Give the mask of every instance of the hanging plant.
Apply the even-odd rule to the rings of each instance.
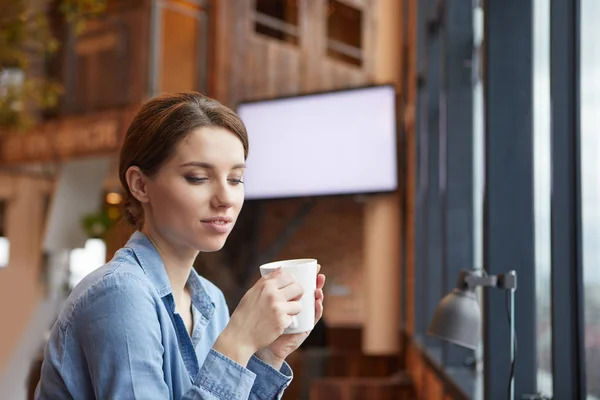
[[[45,77],[39,73],[40,65],[59,49],[60,42],[53,34],[49,16],[56,8],[59,16],[72,26],[77,34],[82,32],[86,21],[96,16],[104,10],[108,0],[42,0],[34,2],[26,0],[0,0],[0,128],[23,129],[32,127],[34,120],[32,111],[52,109],[57,105],[63,90],[58,81]]]
[[[94,238],[105,239],[107,234],[117,222],[120,216],[117,207],[108,207],[97,213],[89,214],[85,215],[82,219],[82,227],[88,238]]]

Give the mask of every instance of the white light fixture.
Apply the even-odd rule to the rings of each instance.
[[[10,255],[10,243],[7,237],[0,237],[0,268],[3,268],[8,266]]]
[[[106,195],[106,202],[109,204],[113,205],[117,205],[121,203],[122,201],[122,195],[116,192],[111,192]]]
[[[69,284],[71,288],[75,287],[84,277],[106,263],[106,246],[103,240],[99,239],[88,239],[85,244],[85,248],[78,248],[74,249],[70,252],[69,269],[70,273],[69,280]]]

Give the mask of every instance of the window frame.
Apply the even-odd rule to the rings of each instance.
[[[451,214],[457,210],[474,212],[473,154],[464,154],[465,149],[473,149],[473,96],[457,100],[461,89],[472,87],[474,81],[466,82],[460,67],[467,61],[477,62],[476,58],[467,59],[460,51],[466,40],[473,40],[473,28],[460,19],[470,12],[461,2],[441,2],[430,0],[419,3],[417,14],[417,70],[419,74],[417,94],[416,139],[417,169],[415,243],[415,298],[416,326],[414,339],[421,348],[426,362],[448,385],[462,389],[466,397],[472,396],[478,372],[462,366],[464,355],[424,338],[433,310],[443,295],[453,287],[458,268],[475,267],[474,252],[475,241],[473,229],[459,233]],[[483,49],[485,112],[485,169],[483,239],[484,266],[489,274],[501,274],[513,269],[517,271],[516,312],[515,323],[518,342],[515,397],[537,393],[536,300],[535,262],[533,154],[533,4],[516,0],[486,0],[484,16],[485,45]],[[551,264],[553,397],[585,399],[586,394],[584,301],[582,243],[580,129],[580,1],[551,0],[550,25],[551,143]],[[504,291],[490,288],[485,290],[482,308],[484,336],[484,398],[493,400],[506,398],[509,379],[509,327],[506,316]],[[432,217],[441,220],[444,227],[441,239],[442,253],[441,263],[431,263],[432,249],[435,258],[437,242],[430,235]],[[430,46],[440,29],[432,23],[431,15],[438,15],[442,7],[444,37],[441,47]],[[460,235],[470,235],[470,258],[453,254]],[[443,275],[442,283],[431,281],[439,270]],[[436,81],[439,64],[443,75],[443,81]],[[437,183],[442,182],[441,191],[434,190]],[[458,266],[458,259],[471,264]],[[470,191],[471,198],[463,197]]]
[[[328,9],[332,7],[332,3],[336,3],[343,7],[346,7],[354,10],[358,12],[360,21],[358,27],[359,31],[360,43],[358,47],[337,39],[332,39],[329,34],[330,28],[330,17],[329,12],[326,13],[327,17],[325,24],[325,31],[326,53],[328,58],[342,62],[345,64],[357,67],[362,68],[364,64],[364,48],[363,44],[365,39],[364,30],[364,23],[365,13],[363,9],[353,4],[349,4],[341,0],[326,0],[326,6]],[[343,60],[344,56],[349,60]]]
[[[586,399],[586,390],[583,285],[581,193],[580,122],[580,0],[569,1],[551,0],[550,21],[550,58],[551,112],[552,157],[551,238],[552,264],[551,270],[553,359],[552,363],[553,375],[561,378],[553,380],[553,398],[565,398]]]

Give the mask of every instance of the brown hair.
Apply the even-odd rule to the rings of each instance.
[[[146,176],[153,177],[158,172],[160,168],[173,154],[177,145],[194,130],[203,127],[218,127],[226,129],[237,135],[243,144],[245,159],[248,153],[248,138],[246,129],[240,118],[230,109],[215,100],[196,92],[182,92],[184,93],[165,94],[152,99],[143,105],[129,126],[120,152],[119,177],[124,190],[124,215],[127,221],[139,230],[143,226],[144,218],[142,206],[132,194],[126,180],[126,172],[132,166],[137,166]]]

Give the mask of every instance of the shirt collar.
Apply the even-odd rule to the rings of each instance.
[[[215,302],[206,290],[199,275],[193,267],[188,278],[187,283],[188,288],[191,294],[193,305],[208,319],[210,319],[214,313],[215,307]]]
[[[142,231],[136,231],[130,238],[125,247],[132,249],[141,267],[148,277],[156,289],[161,298],[172,294],[172,288],[160,255],[154,245]],[[214,312],[215,305],[214,301],[208,293],[196,271],[192,267],[187,283],[192,299],[194,305],[206,318],[210,318]]]

